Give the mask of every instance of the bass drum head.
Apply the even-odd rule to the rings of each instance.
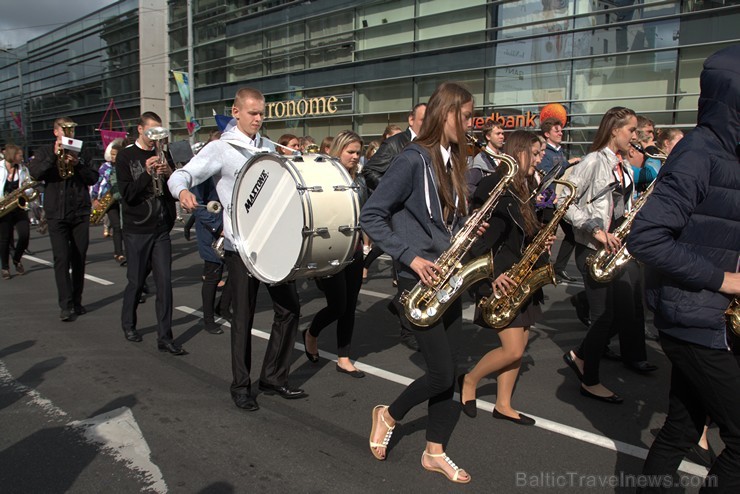
[[[296,182],[282,159],[273,154],[262,154],[254,157],[245,165],[237,177],[232,199],[231,219],[234,232],[235,248],[253,276],[266,283],[279,283],[288,277],[301,253],[303,241],[304,212],[301,199],[296,188]]]

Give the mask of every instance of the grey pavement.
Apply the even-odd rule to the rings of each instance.
[[[648,341],[648,357],[660,370],[648,376],[636,374],[611,361],[601,363],[604,383],[626,398],[623,405],[604,404],[579,396],[577,379],[562,361],[562,353],[576,346],[586,332],[567,299],[581,288],[576,284],[547,287],[543,322],[532,329],[513,403],[521,412],[539,418],[536,427],[524,427],[490,417],[496,391],[494,376],[480,383],[478,417],[473,420],[461,414],[447,451],[453,460],[471,474],[473,481],[465,487],[451,484],[441,475],[424,471],[420,464],[426,418],[425,405],[412,410],[396,430],[385,463],[375,460],[368,449],[372,406],[393,401],[408,380],[422,375],[422,357],[398,343],[398,322],[385,308],[392,294],[389,262],[382,258],[374,264],[359,299],[352,355],[369,375],[361,380],[337,373],[330,358],[336,353],[335,328],[326,328],[318,342],[323,356],[318,365],[308,362],[299,343],[295,350],[290,384],[305,389],[309,396],[301,401],[258,395],[260,410],[251,414],[235,408],[228,393],[231,379],[228,325],[221,336],[206,333],[198,316],[202,266],[194,241],[184,241],[179,224],[173,234],[174,335],[190,354],[178,358],[157,351],[153,296],[139,307],[139,327],[145,341],[131,344],[122,337],[120,313],[126,270],[113,261],[111,240],[102,238],[102,228],[92,228],[88,262],[84,300],[89,313],[70,323],[59,322],[48,237],[32,231],[32,255],[24,261],[28,273],[0,284],[0,493],[187,492],[197,493],[452,492],[633,492],[622,484],[640,471],[643,458],[665,416],[670,366],[656,342]],[[474,326],[468,318],[463,331],[460,370],[472,367],[479,357],[499,344],[494,332]],[[270,298],[262,288],[255,320],[253,374],[258,375],[272,318]],[[325,302],[313,280],[298,282],[302,305],[301,330]],[[712,428],[709,440],[718,452],[722,443]],[[704,468],[684,462],[684,471],[701,474]],[[684,473],[681,480],[696,485],[698,477]]]

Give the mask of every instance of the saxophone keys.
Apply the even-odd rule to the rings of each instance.
[[[436,297],[438,302],[443,304],[450,300],[451,296],[451,295],[449,291],[445,289],[441,289],[436,293]],[[427,314],[431,308],[431,307],[427,310]]]

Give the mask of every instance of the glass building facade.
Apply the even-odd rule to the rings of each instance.
[[[455,0],[319,0],[305,1],[267,0],[248,3],[234,0],[193,0],[195,113],[204,128],[216,128],[211,112],[228,113],[236,89],[245,85],[257,87],[267,96],[268,108],[264,129],[275,140],[283,133],[312,136],[318,140],[350,127],[368,139],[378,136],[389,122],[405,126],[407,112],[416,102],[426,100],[441,81],[452,80],[464,83],[475,96],[476,115],[483,117],[525,115],[526,126],[539,125],[538,112],[548,103],[561,103],[568,111],[568,137],[574,145],[589,143],[605,109],[619,105],[628,106],[654,120],[658,126],[690,127],[695,124],[700,72],[704,58],[724,46],[740,42],[740,2],[701,0],[521,0],[517,1]],[[187,27],[185,2],[171,2],[169,14],[170,65],[173,70],[187,70]],[[184,133],[184,117],[175,85],[170,83],[172,131]],[[333,111],[311,112],[311,103],[334,97]]]
[[[11,142],[24,144],[31,150],[53,140],[52,129],[54,119],[60,116],[69,116],[77,123],[76,138],[102,148],[100,134],[96,131],[110,100],[114,99],[124,121],[129,123],[138,117],[140,104],[138,0],[124,0],[79,19],[49,33],[34,39],[9,53],[0,51],[0,97],[3,114],[0,138],[5,143]],[[25,139],[10,112],[22,113]],[[21,64],[22,94],[19,85],[17,63],[18,58]],[[120,130],[118,119],[113,119],[116,130]]]

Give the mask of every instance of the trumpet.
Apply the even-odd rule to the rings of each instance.
[[[59,176],[64,180],[68,179],[74,175],[74,170],[73,165],[68,162],[68,158],[73,155],[59,144],[58,150],[56,151],[58,172]],[[73,137],[74,129],[77,125],[75,122],[67,122],[59,124],[64,134],[64,137],[69,138]]]
[[[150,140],[154,141],[157,156],[160,163],[167,163],[165,151],[165,147],[169,138],[170,134],[169,130],[163,127],[158,126],[156,127],[151,127],[145,131],[145,136]],[[164,179],[155,169],[151,174],[154,192],[154,196],[157,197],[164,195]]]

